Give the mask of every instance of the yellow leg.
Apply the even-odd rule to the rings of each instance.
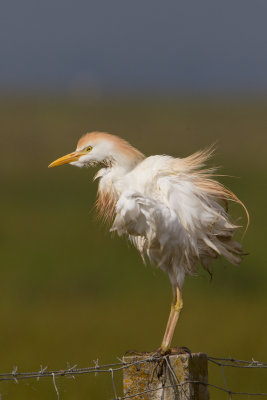
[[[173,290],[173,300],[169,317],[165,332],[161,346],[161,351],[164,352],[168,351],[170,348],[176,325],[178,321],[180,313],[183,307],[182,293],[180,289],[176,286]]]

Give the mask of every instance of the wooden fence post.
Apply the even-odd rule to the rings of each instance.
[[[155,361],[147,361],[134,364],[123,370],[123,384],[124,396],[131,396],[130,399],[141,400],[209,400],[209,396],[208,385],[204,385],[208,382],[208,364],[206,354],[200,353],[184,354],[170,355],[164,359],[162,366],[162,374],[158,377],[159,366],[155,368]],[[124,362],[129,363],[140,361],[148,359],[148,354],[141,355],[132,355],[124,357]],[[196,383],[203,382],[204,384]]]

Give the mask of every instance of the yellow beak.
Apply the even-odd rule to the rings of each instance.
[[[48,167],[49,168],[55,167],[58,166],[65,164],[71,163],[71,162],[79,160],[79,158],[83,155],[87,154],[86,152],[82,151],[76,151],[72,153],[70,153],[62,157],[57,159],[51,163]]]

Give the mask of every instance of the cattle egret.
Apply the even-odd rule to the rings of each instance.
[[[244,254],[241,244],[231,239],[238,226],[231,222],[227,210],[228,200],[241,204],[248,213],[242,202],[228,189],[214,179],[214,169],[205,168],[205,162],[212,156],[213,148],[199,151],[185,158],[176,158],[165,155],[156,155],[147,157],[120,137],[102,132],[92,132],[84,135],[79,141],[75,151],[52,162],[49,167],[69,164],[80,167],[101,166],[94,179],[99,179],[98,195],[96,208],[100,216],[111,223],[111,231],[115,231],[120,235],[126,235],[140,253],[144,261],[147,257],[151,263],[156,264],[169,275],[173,291],[173,299],[170,313],[160,350],[164,354],[169,351],[175,328],[183,306],[182,291],[185,276],[195,274],[199,265],[211,273],[212,262],[221,255],[235,266],[240,263]]]

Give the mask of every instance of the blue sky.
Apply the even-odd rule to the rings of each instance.
[[[39,89],[46,90],[86,90],[94,92],[122,91],[143,92],[150,91],[217,92],[267,92],[267,0],[261,0],[175,0],[45,0],[5,0],[1,2],[0,23],[0,88],[7,90]]]

